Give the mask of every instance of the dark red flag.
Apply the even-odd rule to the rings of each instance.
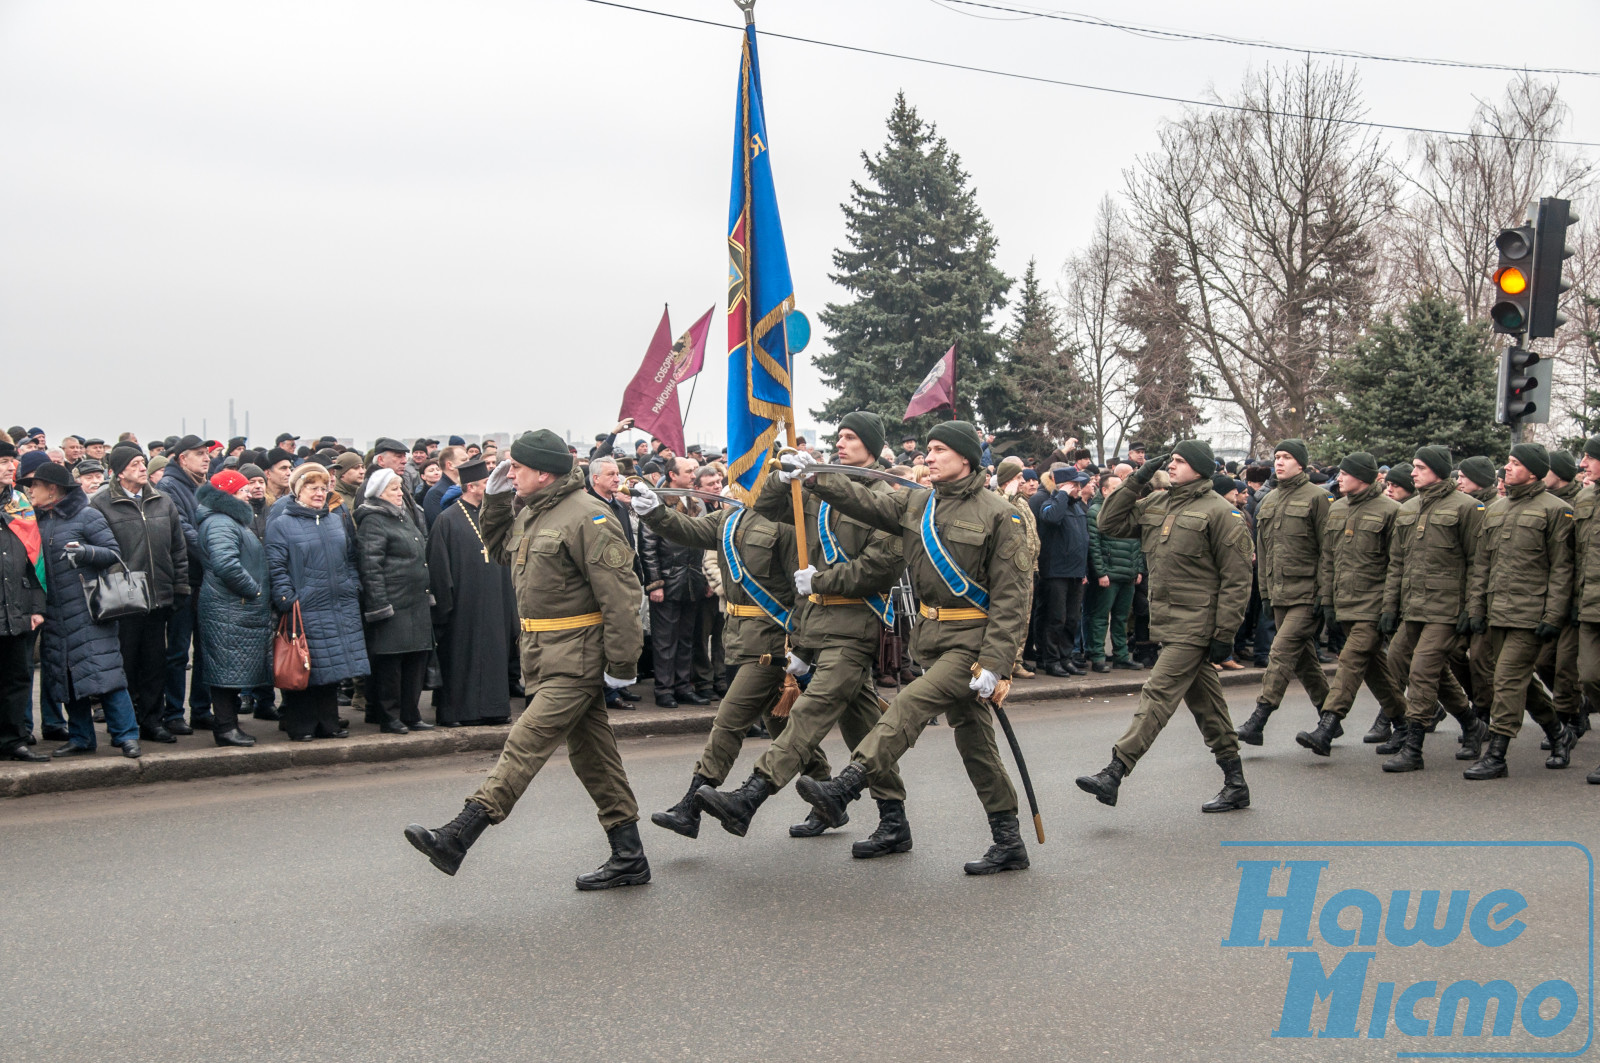
[[[932,367],[914,392],[903,418],[905,420],[942,408],[953,410],[955,379],[955,345],[952,345],[945,355]]]

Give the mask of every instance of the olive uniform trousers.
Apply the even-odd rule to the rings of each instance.
[[[1219,764],[1240,756],[1237,735],[1229,714],[1218,674],[1209,662],[1209,646],[1167,643],[1163,647],[1141,691],[1139,705],[1126,732],[1114,745],[1115,754],[1130,773],[1172,717],[1181,699],[1189,708],[1205,740]]]
[[[1569,624],[1562,629],[1557,639],[1545,644],[1540,654],[1536,669],[1537,674],[1553,695],[1552,707],[1557,716],[1574,721],[1581,711],[1578,653],[1579,647],[1579,624]]]
[[[1393,685],[1405,693],[1405,716],[1422,724],[1432,723],[1437,714],[1437,705],[1442,704],[1451,715],[1459,718],[1471,709],[1467,695],[1451,670],[1450,661],[1463,639],[1457,635],[1454,624],[1405,621],[1389,641],[1388,657]]]
[[[1484,644],[1489,654],[1484,660],[1493,670],[1493,703],[1490,726],[1493,733],[1514,737],[1519,733],[1525,711],[1542,725],[1553,723],[1555,718],[1548,696],[1535,697],[1535,667],[1544,644],[1528,629],[1490,626]]]
[[[1271,647],[1268,666],[1257,701],[1275,706],[1280,705],[1292,675],[1298,678],[1313,702],[1320,710],[1328,694],[1329,687],[1316,654],[1316,638],[1319,622],[1313,618],[1313,606],[1307,604],[1273,609],[1277,632]]]
[[[738,756],[748,729],[759,720],[764,722],[770,735],[777,738],[787,731],[791,717],[774,717],[769,714],[780,698],[786,673],[781,658],[778,662],[764,665],[757,660],[747,661],[738,666],[728,690],[719,704],[710,735],[694,771],[708,780],[715,788],[726,780]],[[830,765],[822,750],[816,747],[804,761],[801,770],[819,780],[830,779]]]
[[[1364,681],[1379,703],[1385,717],[1394,721],[1404,714],[1405,704],[1392,680],[1388,659],[1376,621],[1354,621],[1340,623],[1346,637],[1339,656],[1337,671],[1322,707],[1323,711],[1334,712],[1342,721],[1348,713]]]

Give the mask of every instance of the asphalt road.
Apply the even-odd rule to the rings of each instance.
[[[1028,872],[970,879],[960,868],[987,846],[986,824],[944,727],[931,728],[904,761],[915,850],[886,860],[851,861],[848,847],[874,824],[869,803],[841,833],[797,842],[784,829],[805,811],[791,787],[767,803],[742,841],[709,820],[697,842],[643,825],[655,880],[647,887],[585,895],[571,881],[606,855],[591,804],[561,757],[552,762],[508,823],[488,831],[456,878],[441,876],[401,838],[407,821],[446,822],[492,763],[486,756],[18,799],[0,804],[0,894],[8,902],[0,956],[0,1061],[197,1060],[1119,1060],[1391,1059],[1399,1051],[1581,1051],[1591,1022],[1592,872],[1578,849],[1536,847],[1234,848],[1223,841],[1567,840],[1594,845],[1600,792],[1581,778],[1600,756],[1600,731],[1581,742],[1572,770],[1545,771],[1532,726],[1513,747],[1510,780],[1469,784],[1460,777],[1453,731],[1430,738],[1425,773],[1386,777],[1358,738],[1372,712],[1363,695],[1352,732],[1325,761],[1295,746],[1292,732],[1313,722],[1304,698],[1291,698],[1245,763],[1255,805],[1245,812],[1205,817],[1197,809],[1221,781],[1188,716],[1177,717],[1109,809],[1075,788],[1072,777],[1102,767],[1136,700],[1020,707],[1012,714],[1032,768],[1049,835]],[[1277,1038],[1291,964],[1286,947],[1224,948],[1241,883],[1240,860],[1328,860],[1319,902],[1342,886],[1369,888],[1388,905],[1391,889],[1520,890],[1526,929],[1510,946],[1378,944],[1358,1026],[1365,1035],[1376,982],[1505,978],[1523,995],[1545,979],[1570,979],[1581,1001],[1574,1022],[1557,1036],[1534,1040],[1520,1025],[1507,1037]],[[646,813],[682,795],[699,738],[630,740],[623,755]],[[1313,924],[1314,945],[1328,971],[1347,953],[1318,938],[1327,922]],[[1230,704],[1242,720],[1253,692],[1238,691]],[[1328,1002],[1315,1005],[1312,1030],[1327,1021]]]

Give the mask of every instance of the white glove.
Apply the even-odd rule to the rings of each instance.
[[[998,678],[992,671],[983,668],[978,675],[969,680],[969,688],[977,693],[980,699],[988,699],[992,697],[996,689]]]
[[[633,486],[631,498],[631,506],[634,513],[641,518],[661,505],[660,497],[642,482]]]
[[[788,484],[792,482],[797,478],[807,476],[807,467],[817,463],[817,459],[807,451],[798,451],[792,454],[785,454],[781,460],[781,466],[778,476],[781,483]]]
[[[786,673],[798,677],[802,676],[811,671],[811,665],[792,652],[787,653],[787,660],[785,668]]]
[[[603,678],[605,685],[608,689],[620,689],[628,687],[635,683],[636,678],[618,679],[613,677],[608,673],[603,673]]]
[[[816,566],[809,566],[794,573],[794,582],[798,593],[803,596],[812,594],[812,582],[817,573]]]
[[[510,458],[500,461],[487,479],[484,492],[491,495],[515,490],[515,485],[510,476]]]

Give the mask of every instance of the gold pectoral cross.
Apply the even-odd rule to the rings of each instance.
[[[481,551],[483,558],[486,563],[489,563],[490,560],[486,545],[482,547]]]

